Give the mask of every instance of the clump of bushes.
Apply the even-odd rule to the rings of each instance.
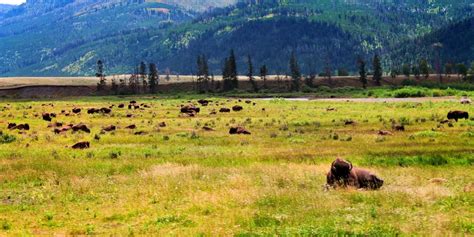
[[[405,88],[398,89],[393,92],[395,98],[402,98],[419,97],[423,97],[432,96],[432,94],[429,90],[424,88],[410,87],[403,87]]]
[[[16,141],[16,137],[12,135],[6,134],[2,134],[4,133],[0,131],[0,144],[6,144],[11,143],[15,141]]]

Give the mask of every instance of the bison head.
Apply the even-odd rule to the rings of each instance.
[[[350,173],[353,167],[352,163],[350,163],[350,162],[340,158],[338,158],[332,163],[331,168],[331,173],[337,178],[347,177]]]

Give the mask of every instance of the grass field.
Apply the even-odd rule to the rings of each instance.
[[[473,105],[462,105],[453,101],[380,103],[376,102],[253,100],[257,105],[221,98],[211,99],[225,105],[201,107],[201,112],[194,118],[179,116],[179,105],[188,103],[188,98],[172,99],[150,98],[89,97],[80,99],[42,102],[0,101],[0,126],[3,131],[0,147],[0,235],[119,235],[231,236],[282,235],[286,236],[339,235],[432,235],[437,236],[474,235],[474,120],[462,120],[438,127],[439,121],[444,120],[448,111],[458,109],[474,114]],[[380,191],[346,190],[324,191],[325,177],[331,162],[338,155],[379,174],[386,182]],[[92,133],[74,133],[54,134],[41,117],[41,112],[56,112],[59,116],[52,121],[76,124],[82,122],[91,127]],[[143,110],[114,109],[110,115],[95,114],[63,115],[60,110],[97,108],[126,103],[132,99],[152,106]],[[243,105],[244,111],[210,115],[211,110],[236,105]],[[24,132],[6,130],[8,122],[29,123],[31,130]],[[242,125],[251,131],[253,135],[228,135],[231,125]],[[91,141],[91,149],[74,150],[69,147],[79,141]],[[119,126],[118,131],[101,134],[101,128],[109,125]],[[392,122],[405,125],[407,131],[397,132],[391,130]],[[381,129],[392,131],[394,135],[382,137],[376,134]],[[345,120],[353,120],[357,124],[345,126]],[[136,130],[124,129],[131,124],[138,125]],[[216,131],[203,131],[202,126],[212,127]],[[160,122],[165,122],[167,127],[158,127]],[[133,135],[138,131],[144,131],[144,135]]]

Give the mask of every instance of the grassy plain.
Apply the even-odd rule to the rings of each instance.
[[[53,234],[80,235],[200,235],[209,236],[302,235],[434,235],[440,236],[474,234],[474,128],[474,120],[462,120],[449,126],[437,127],[449,110],[458,109],[474,114],[474,107],[450,101],[381,103],[377,102],[254,100],[256,106],[224,98],[211,99],[225,105],[201,107],[201,112],[194,118],[179,116],[179,105],[187,103],[188,98],[167,99],[146,97],[132,98],[104,97],[89,97],[77,99],[52,101],[53,106],[41,106],[50,102],[0,101],[0,125],[4,134],[0,148],[0,235],[49,235]],[[386,182],[380,191],[343,190],[322,191],[331,160],[341,156],[380,175]],[[125,103],[133,99],[153,107],[143,110],[114,109],[111,115],[88,115],[83,111],[80,115],[66,116],[60,114],[61,110],[70,111],[73,107],[96,108]],[[55,136],[47,122],[33,115],[54,111],[59,115],[54,121],[77,124],[82,121],[92,129],[91,133],[67,133]],[[379,129],[391,130],[392,121],[406,126],[406,131],[383,137],[376,135]],[[22,133],[6,130],[8,122],[29,123],[32,130]],[[242,104],[244,111],[210,115],[210,110]],[[230,125],[244,125],[253,135],[228,135]],[[91,141],[91,149],[73,150],[69,147],[78,141]],[[114,124],[120,128],[115,132],[100,134],[101,127]],[[123,127],[136,123],[138,129],[131,131]],[[346,120],[356,121],[355,125],[344,126]],[[216,129],[212,131],[201,130],[205,125]],[[133,135],[137,131],[145,131],[146,135]],[[159,122],[165,122],[167,127],[158,127]],[[15,136],[12,142],[6,134]]]

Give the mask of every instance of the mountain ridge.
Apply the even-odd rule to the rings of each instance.
[[[412,42],[439,29],[456,23],[473,14],[468,0],[463,0],[453,3],[443,0],[420,3],[408,0],[388,1],[382,4],[364,0],[350,1],[333,1],[329,4],[324,1],[316,2],[308,0],[288,1],[242,1],[229,6],[233,0],[224,0],[217,2],[227,7],[208,10],[190,11],[182,4],[206,2],[212,5],[212,1],[198,0],[134,1],[109,0],[89,1],[52,0],[46,6],[60,6],[55,11],[46,10],[43,16],[37,16],[26,25],[14,17],[0,22],[0,50],[0,74],[7,75],[93,75],[95,68],[95,61],[99,59],[105,60],[109,73],[129,73],[141,61],[158,63],[159,67],[178,73],[194,73],[195,57],[200,54],[208,55],[211,72],[220,73],[223,59],[233,47],[239,56],[239,68],[244,69],[246,55],[252,55],[256,64],[267,64],[272,72],[284,73],[287,68],[287,62],[290,52],[295,51],[300,58],[301,66],[305,73],[320,72],[329,67],[335,72],[338,68],[355,71],[357,57],[369,59],[376,53],[385,56],[386,67],[396,61],[389,51],[395,51],[401,42]],[[30,4],[39,4],[38,0]],[[473,60],[468,57],[461,60]],[[29,38],[36,38],[32,43]]]

